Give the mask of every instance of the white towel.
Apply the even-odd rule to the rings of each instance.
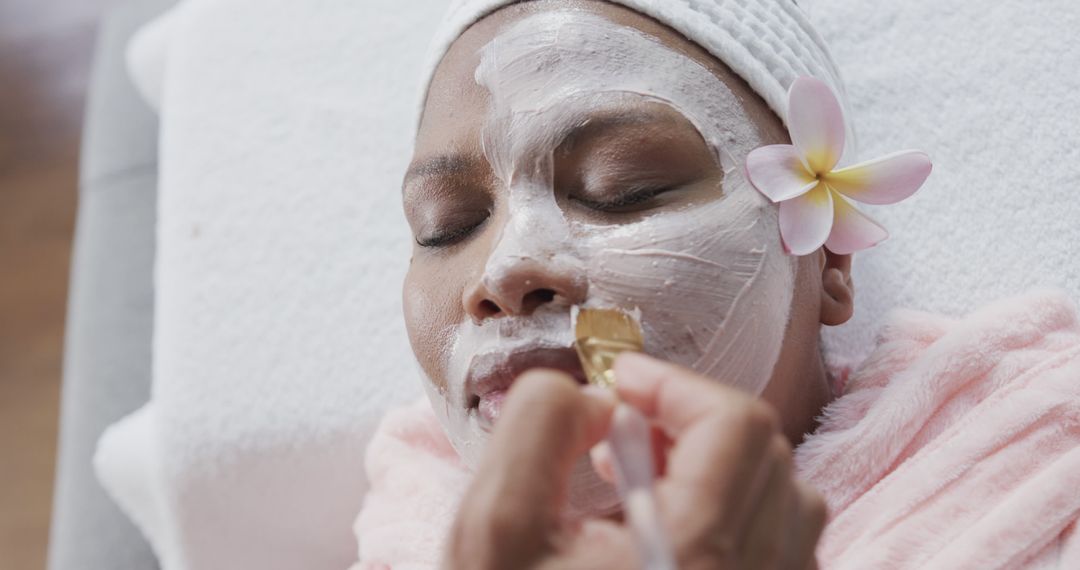
[[[356,559],[351,527],[364,494],[363,448],[385,407],[419,397],[421,391],[401,317],[400,288],[412,244],[400,206],[400,175],[409,159],[409,125],[426,42],[443,9],[442,0],[303,0],[187,0],[133,45],[129,63],[152,76],[138,83],[146,93],[159,94],[161,113],[159,208],[152,404],[104,434],[96,461],[100,479],[152,541],[165,569],[341,569]]]
[[[162,127],[153,407],[114,426],[100,444],[97,463],[103,483],[152,539],[166,570],[215,568],[344,569],[356,555],[350,528],[364,490],[361,453],[372,423],[385,407],[420,394],[400,316],[400,286],[410,242],[398,204],[399,177],[406,163],[422,57],[446,0],[305,0],[186,0],[170,26],[165,56],[130,60],[160,62],[161,81],[143,81],[161,97]],[[936,169],[925,188],[909,202],[872,211],[892,231],[892,238],[856,262],[857,313],[852,323],[826,333],[830,359],[843,363],[865,354],[880,314],[895,305],[956,314],[1035,284],[1058,285],[1080,297],[1080,132],[1080,73],[1080,45],[1070,39],[1080,23],[1074,0],[1003,0],[991,6],[959,0],[912,0],[890,3],[856,0],[819,0],[811,11],[843,74],[865,157],[909,146],[928,150]]]
[[[787,120],[787,90],[796,77],[806,75],[816,77],[831,87],[844,108],[848,107],[842,81],[820,34],[795,2],[786,0],[609,0],[646,15],[672,28],[722,61],[747,83],[783,121]],[[450,0],[446,15],[436,31],[425,64],[420,96],[421,101],[438,64],[454,41],[475,22],[487,15],[519,0]],[[846,143],[849,148],[855,148],[853,132],[849,129]]]
[[[863,0],[816,0],[810,14],[826,38],[847,85],[863,156],[878,156],[893,150],[915,147],[929,152],[935,167],[925,186],[912,198],[898,205],[866,208],[892,233],[890,238],[876,248],[856,256],[854,279],[857,299],[855,317],[846,325],[825,332],[827,354],[834,363],[857,362],[867,354],[879,318],[892,307],[904,307],[961,316],[995,299],[1020,293],[1033,286],[1057,286],[1080,298],[1080,71],[1080,43],[1075,38],[1080,25],[1080,5],[1074,0],[971,2],[960,0],[907,0],[900,2],[867,2]]]

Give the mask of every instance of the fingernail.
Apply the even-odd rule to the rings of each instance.
[[[609,483],[614,484],[614,470],[610,445],[606,441],[598,444],[591,448],[589,455],[594,469],[601,478]]]
[[[583,394],[592,399],[601,402],[605,405],[614,405],[616,401],[613,391],[609,388],[604,387],[591,384],[587,384],[582,389]]]

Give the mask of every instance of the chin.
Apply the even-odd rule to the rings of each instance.
[[[456,449],[464,464],[471,470],[476,470],[481,461],[491,434],[477,415],[458,405],[453,405],[452,401],[430,381],[425,381],[425,388],[434,411],[452,445]],[[569,476],[567,504],[564,514],[570,519],[607,516],[619,512],[621,508],[619,496],[615,487],[601,478],[594,469],[590,459],[586,454],[576,462]]]

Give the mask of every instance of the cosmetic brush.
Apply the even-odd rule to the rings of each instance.
[[[654,492],[655,468],[650,425],[648,421],[638,410],[627,404],[619,402],[616,407],[607,439],[614,462],[617,488],[623,503],[625,516],[636,537],[644,570],[676,570],[669,542],[660,521]],[[643,337],[641,327],[635,318],[626,312],[614,309],[580,309],[574,312],[575,347],[589,383],[613,390],[617,381],[613,368],[615,358],[622,352],[643,350]]]

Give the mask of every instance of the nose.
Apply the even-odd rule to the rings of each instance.
[[[587,286],[584,276],[575,263],[555,258],[539,260],[528,257],[519,257],[494,269],[488,268],[478,280],[464,291],[463,301],[465,309],[476,324],[488,319],[506,316],[527,316],[548,303],[570,306],[584,302]]]

